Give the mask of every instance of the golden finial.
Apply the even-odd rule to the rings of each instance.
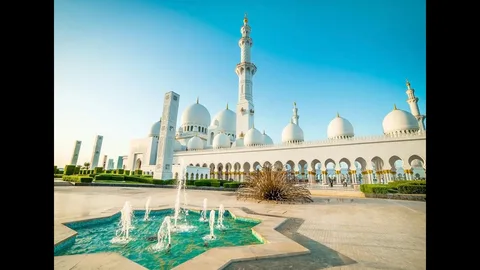
[[[226,107],[227,111],[229,109],[228,104],[228,103],[227,101]]]
[[[196,102],[198,105],[199,101],[199,97],[197,96]]]
[[[394,109],[392,110],[397,110],[396,104],[394,104]]]
[[[339,118],[340,117],[338,111],[336,117]]]
[[[244,24],[247,24],[248,22],[247,13],[245,13],[244,16],[244,21],[243,19]]]
[[[263,135],[265,135],[265,130],[263,130]]]
[[[244,136],[244,135],[243,131],[242,131],[239,136],[241,138],[245,137]]]
[[[411,85],[408,79],[406,79],[406,85],[408,90],[410,90],[411,89]]]
[[[294,100],[293,104],[295,108],[296,106],[296,102]]]

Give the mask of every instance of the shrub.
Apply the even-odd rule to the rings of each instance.
[[[111,180],[111,174],[98,174],[96,175],[95,176],[95,180]]]
[[[57,174],[57,167],[58,166],[54,165],[54,174]]]
[[[426,194],[426,185],[418,184],[403,184],[398,186],[398,192],[402,194]]]
[[[393,181],[388,183],[388,187],[389,186],[392,188],[397,189],[399,185],[407,184],[416,185],[426,185],[426,181],[424,180],[413,180],[415,181],[409,180],[399,180],[397,181]]]
[[[64,169],[64,175],[73,175],[75,171],[75,165],[66,165]]]
[[[390,188],[392,188],[387,185],[379,184],[362,184],[360,185],[360,189],[363,193],[367,193],[371,194],[374,193],[373,188],[377,187],[382,188],[386,188],[384,187]]]
[[[211,184],[212,187],[220,187],[220,184],[222,184],[218,181],[212,181]]]
[[[62,178],[63,174],[54,174],[54,178]]]
[[[125,181],[124,177],[126,176],[122,175],[118,175],[114,174],[116,175],[111,175],[111,180],[116,181]]]
[[[391,188],[387,186],[389,185],[383,185],[381,186],[376,186],[372,187],[372,192],[375,194],[385,194],[390,193],[387,191]]]
[[[147,178],[152,178],[153,180],[153,175],[142,175],[142,177]]]
[[[130,175],[130,170],[124,170],[124,174],[126,175]]]
[[[208,180],[196,180],[195,182],[194,180],[194,185],[197,186],[211,186],[212,181]]]
[[[237,199],[244,198],[242,199],[253,198],[262,201],[262,200],[286,202],[313,202],[310,191],[303,186],[296,185],[291,181],[287,181],[287,175],[286,171],[278,171],[272,170],[271,166],[264,166],[260,171],[249,174],[246,178],[246,182],[242,183],[242,187],[237,190]]]
[[[117,174],[124,174],[124,169],[118,169],[116,170]]]
[[[112,170],[107,169],[105,172],[109,174],[112,173]]]
[[[94,170],[93,174],[94,173],[95,174],[99,174],[103,173],[103,167],[95,167]]]
[[[141,177],[139,176],[124,176],[124,180],[127,181],[137,182],[142,183],[146,183],[151,184],[153,183],[153,179]]]
[[[142,175],[143,173],[143,171],[139,169],[134,171],[135,173],[135,175]]]
[[[167,179],[169,180],[164,180],[164,184],[167,185],[175,185],[177,184],[177,180],[175,179]]]
[[[190,185],[195,185],[195,180],[186,180],[186,184],[187,186]]]
[[[75,168],[74,174],[79,174],[80,172],[81,166],[79,165],[78,164]]]
[[[164,181],[160,179],[154,179],[152,180],[153,184],[158,185],[164,185]]]
[[[65,181],[74,182],[91,183],[93,180],[93,178],[91,177],[75,175],[63,175],[62,178]]]
[[[225,188],[237,188],[239,187],[241,183],[239,182],[227,182],[229,183],[224,183],[223,186]]]

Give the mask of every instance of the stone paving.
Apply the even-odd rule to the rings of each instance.
[[[304,220],[296,231],[305,237],[316,241],[331,253],[343,258],[344,266],[325,261],[316,265],[312,263],[307,267],[300,267],[296,257],[283,258],[283,265],[274,266],[279,269],[417,269],[426,269],[426,204],[421,202],[360,198],[338,198],[315,197],[313,203],[301,205],[259,203],[248,201],[237,201],[233,192],[187,190],[189,206],[202,208],[203,198],[207,198],[209,207],[218,206],[221,202],[226,209],[236,207],[249,209],[259,214],[265,214]],[[124,187],[95,187],[55,186],[54,191],[54,216],[56,223],[64,219],[94,216],[106,211],[120,210],[126,200],[130,201],[134,208],[143,208],[148,195],[152,197],[151,206],[155,207],[174,206],[175,192],[171,189],[134,188]],[[269,258],[261,260],[231,264],[227,269],[265,269],[273,267]],[[55,269],[72,269],[72,267],[56,265]]]

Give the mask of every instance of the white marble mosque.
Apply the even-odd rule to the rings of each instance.
[[[173,92],[167,93],[162,119],[169,119],[167,123],[160,120],[153,124],[147,137],[130,141],[129,154],[123,157],[123,168],[132,170],[140,169],[147,173],[153,173],[155,178],[186,178],[190,180],[212,178],[243,181],[245,176],[267,164],[277,169],[285,169],[298,179],[314,183],[327,184],[327,178],[334,179],[337,184],[346,179],[350,183],[385,183],[399,178],[408,180],[426,177],[426,143],[425,116],[420,113],[415,92],[407,80],[406,85],[407,102],[411,111],[402,110],[393,105],[393,111],[387,112],[382,124],[384,134],[374,136],[356,137],[353,126],[349,121],[338,114],[333,118],[327,128],[327,138],[316,141],[304,141],[304,134],[300,124],[297,105],[293,103],[291,119],[286,119],[280,142],[273,142],[269,135],[254,125],[255,110],[253,100],[253,77],[258,69],[251,61],[251,49],[253,42],[250,36],[251,29],[245,16],[241,30],[242,35],[238,43],[241,50],[241,59],[235,70],[239,78],[238,102],[235,108],[226,107],[212,117],[208,109],[197,100],[182,112],[178,129],[177,124],[178,103],[171,109],[168,102],[171,95],[177,103],[181,97]]]

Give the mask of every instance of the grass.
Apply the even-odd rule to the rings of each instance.
[[[144,183],[132,181],[125,181],[107,180],[97,180],[93,182],[95,183],[99,183],[114,184],[133,184],[150,185],[154,185],[149,183]]]

